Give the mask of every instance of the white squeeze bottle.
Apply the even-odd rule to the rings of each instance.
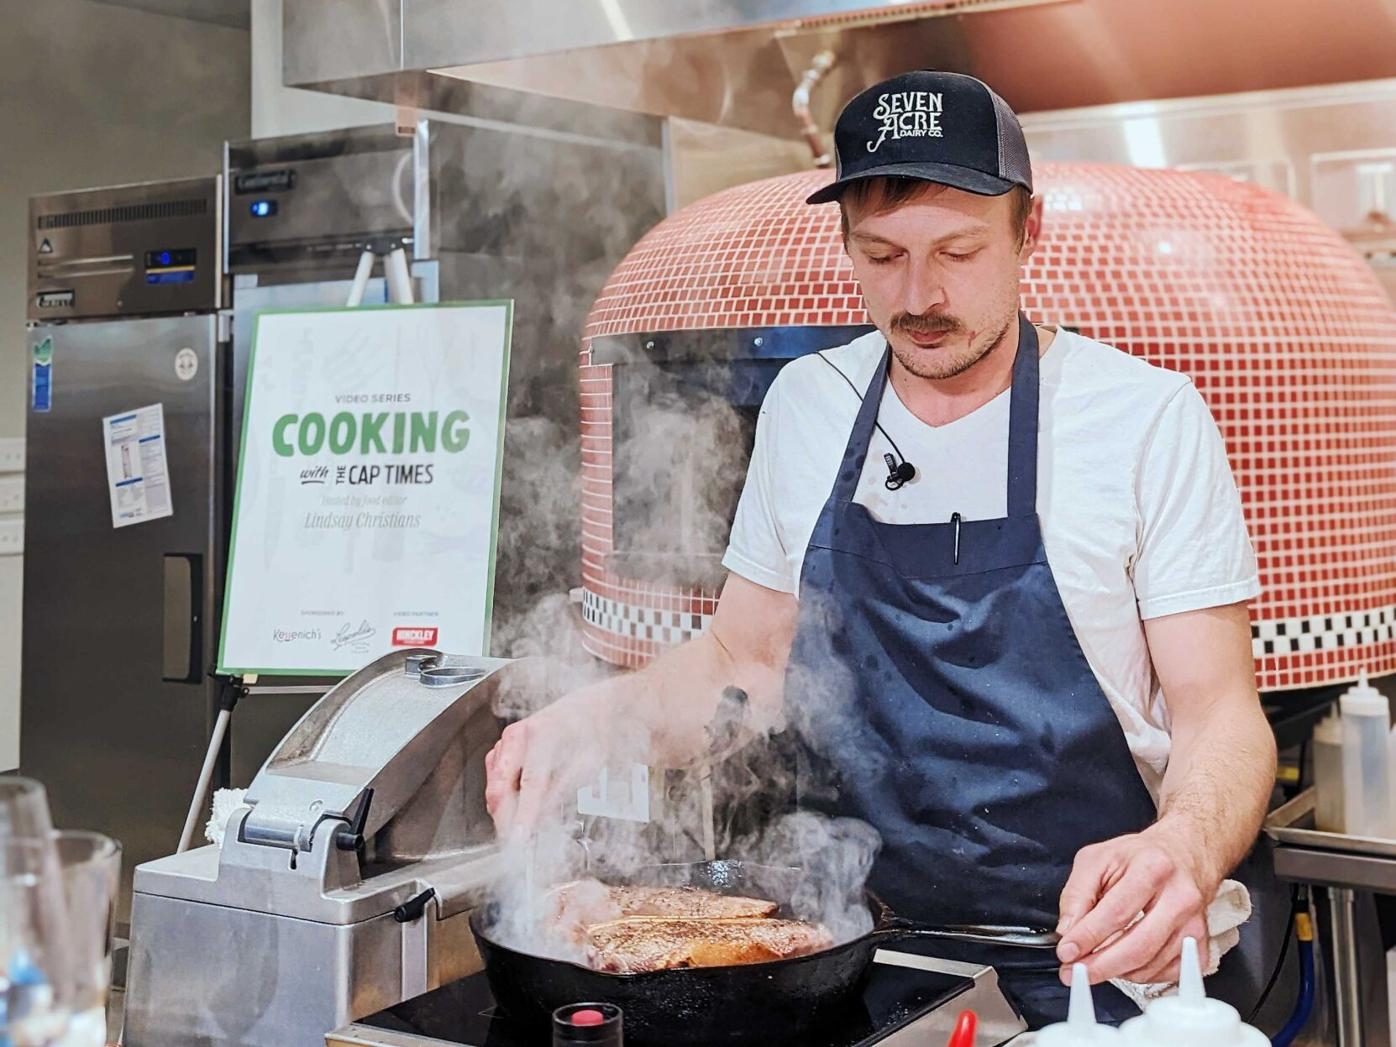
[[[1119,1030],[1109,1026],[1097,1024],[1086,966],[1077,962],[1073,967],[1070,1000],[1067,1021],[1045,1027],[1036,1033],[1032,1042],[1035,1047],[1093,1047],[1104,1044],[1118,1044],[1121,1038]]]
[[[1320,831],[1344,833],[1343,738],[1343,723],[1335,710],[1318,723],[1313,729],[1313,762],[1315,786],[1315,825]]]
[[[1178,994],[1154,1000],[1146,1007],[1143,1015],[1126,1021],[1121,1028],[1121,1041],[1127,1047],[1269,1047],[1271,1040],[1258,1029],[1242,1022],[1236,1009],[1223,1001],[1208,999],[1205,994],[1195,938],[1185,938],[1183,946],[1181,976]]]
[[[1390,836],[1391,773],[1390,716],[1387,698],[1369,684],[1364,669],[1357,683],[1341,696],[1339,702],[1343,725],[1344,831],[1351,835],[1374,837]]]

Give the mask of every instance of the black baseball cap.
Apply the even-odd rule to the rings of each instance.
[[[807,204],[834,202],[851,182],[876,177],[904,177],[929,181],[983,195],[1002,195],[1017,186],[1033,191],[1029,156],[1020,123],[1007,103],[979,79],[963,74],[924,70],[905,73],[865,89],[845,106],[836,123],[834,137],[837,166],[836,181],[808,197]]]

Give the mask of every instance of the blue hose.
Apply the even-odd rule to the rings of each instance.
[[[1309,913],[1300,911],[1296,916],[1296,932],[1298,940],[1300,967],[1300,984],[1294,1010],[1285,1026],[1271,1040],[1273,1047],[1289,1047],[1310,1019],[1315,1004],[1315,981],[1313,931]]]

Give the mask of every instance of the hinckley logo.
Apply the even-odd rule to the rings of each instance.
[[[438,636],[438,627],[395,627],[392,633],[392,646],[432,646],[436,644]]]
[[[920,137],[943,137],[940,120],[943,109],[943,95],[939,92],[915,91],[881,93],[873,113],[873,119],[880,122],[880,132],[875,140],[867,141],[868,152],[876,152],[889,137],[893,140]]]

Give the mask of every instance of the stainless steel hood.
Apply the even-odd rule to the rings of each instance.
[[[403,104],[567,128],[584,107],[539,104],[539,97],[697,120],[791,138],[801,133],[790,107],[791,93],[819,50],[832,49],[837,65],[815,93],[813,115],[826,128],[842,102],[865,85],[906,68],[935,67],[972,73],[993,84],[1020,112],[1376,79],[1396,75],[1396,0],[883,0],[452,0],[285,0],[284,74],[286,83]]]

